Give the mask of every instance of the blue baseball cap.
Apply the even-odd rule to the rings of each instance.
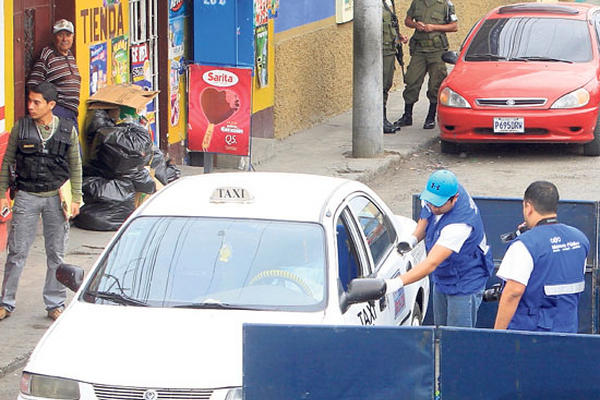
[[[444,205],[451,197],[457,194],[458,190],[458,180],[454,173],[448,170],[437,170],[430,175],[425,188],[420,195],[420,199],[429,203],[437,207]]]

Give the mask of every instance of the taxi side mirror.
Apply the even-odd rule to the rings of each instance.
[[[371,278],[358,278],[352,280],[348,285],[347,291],[343,292],[340,299],[340,306],[342,313],[346,312],[350,305],[364,302],[377,300],[384,296],[386,291],[386,284],[383,279]]]
[[[453,51],[445,51],[442,55],[441,57],[444,62],[450,64],[456,64],[457,60],[458,60],[458,56],[457,52]]]
[[[56,271],[56,276],[57,280],[71,290],[75,292],[80,288],[83,282],[84,274],[84,269],[76,265],[67,264],[63,263],[64,264],[59,265]]]

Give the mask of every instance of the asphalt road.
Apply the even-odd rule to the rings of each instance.
[[[472,145],[467,147],[465,152],[459,155],[446,155],[440,153],[439,144],[435,144],[424,151],[414,154],[393,169],[379,176],[369,184],[386,202],[396,213],[408,216],[412,214],[411,201],[412,194],[421,192],[430,173],[436,169],[443,168],[452,170],[469,193],[474,196],[484,196],[521,198],[528,185],[535,180],[548,180],[557,185],[561,199],[576,200],[600,200],[600,157],[586,157],[580,154],[580,146],[568,145],[540,145],[522,144],[500,145]]]

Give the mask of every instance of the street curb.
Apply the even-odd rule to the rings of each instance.
[[[0,379],[14,371],[24,366],[27,362],[32,353],[33,349],[28,352],[22,355],[17,357],[6,365],[1,367],[0,368]]]
[[[385,158],[384,162],[373,170],[366,171],[355,178],[359,182],[366,184],[371,180],[375,178],[379,175],[384,174],[404,161],[412,154],[430,146],[438,141],[440,137],[435,136],[423,143],[416,146],[409,151],[405,152],[400,152],[385,150],[383,151],[388,153]]]

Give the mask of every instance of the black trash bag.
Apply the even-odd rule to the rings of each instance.
[[[132,170],[136,169],[140,169],[149,164],[151,158],[153,153],[152,149],[153,145],[148,130],[139,124],[131,123],[123,123],[111,128],[106,127],[97,129],[92,146],[93,150],[90,155],[90,160],[94,160],[95,165],[110,172],[115,176],[126,174]]]
[[[89,123],[88,122],[86,131],[87,137],[91,139],[100,128],[110,127],[114,127],[115,125],[114,121],[110,118],[108,114],[105,110],[97,109],[88,114]]]
[[[82,171],[83,177],[101,177],[109,179],[114,179],[115,177],[111,171],[107,171],[102,165],[98,165],[98,162],[95,160],[90,160],[82,166]]]
[[[155,177],[161,184],[165,185],[168,183],[167,176],[167,164],[163,153],[158,147],[154,146],[153,151],[153,156],[151,161],[150,166],[154,171]]]
[[[171,162],[171,160],[168,160],[167,163],[167,174],[166,172],[167,178],[167,182],[169,183],[175,180],[180,178],[181,174],[181,170],[176,165]]]
[[[85,204],[99,202],[119,203],[133,201],[135,194],[135,188],[132,182],[128,180],[108,179],[97,176],[84,176],[82,185],[83,199]]]
[[[101,231],[116,231],[135,209],[134,199],[122,202],[106,202],[102,201],[91,203],[86,203],[80,208],[80,213],[74,220],[74,225],[82,229]]]
[[[136,192],[140,192],[144,193],[151,194],[156,192],[156,184],[149,171],[145,168],[141,169],[142,170],[137,170],[133,173],[123,176],[122,179],[131,181]]]

